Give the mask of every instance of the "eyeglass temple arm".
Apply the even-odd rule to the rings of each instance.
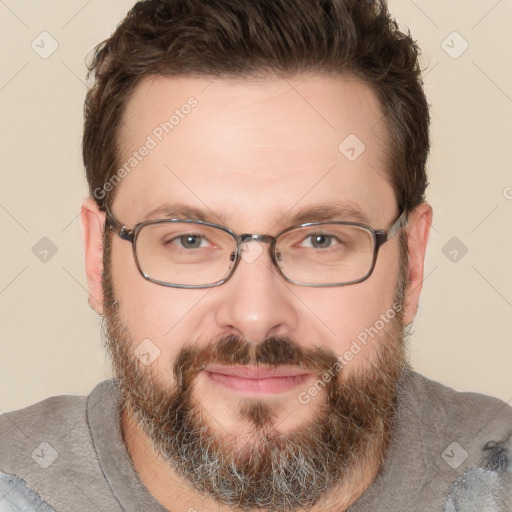
[[[408,220],[407,217],[407,212],[404,210],[393,224],[388,231],[384,232],[384,231],[375,231],[377,244],[378,247],[388,240],[392,238],[406,225]]]
[[[133,243],[134,239],[134,234],[132,230],[130,230],[125,226],[120,223],[114,216],[107,205],[105,207],[108,222],[109,220],[110,229],[113,229],[118,235],[121,239],[126,240]]]

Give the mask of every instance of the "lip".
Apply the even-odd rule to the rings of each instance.
[[[206,376],[212,381],[232,390],[251,393],[279,393],[292,389],[310,377],[311,373],[296,367],[284,367],[270,368],[239,366],[221,366],[211,365],[204,368]]]

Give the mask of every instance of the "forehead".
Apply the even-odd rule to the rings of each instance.
[[[283,212],[306,206],[319,206],[324,202],[348,202],[361,206],[368,218],[375,218],[390,209],[389,218],[394,215],[395,200],[388,176],[385,149],[388,145],[388,134],[377,97],[368,85],[351,76],[299,75],[290,78],[270,77],[255,79],[234,79],[151,76],[141,81],[126,105],[119,141],[119,168],[126,168],[119,186],[117,203],[131,204],[122,214],[132,216],[128,220],[139,221],[148,211],[178,203],[209,210],[225,221],[245,214],[248,219],[282,216]]]

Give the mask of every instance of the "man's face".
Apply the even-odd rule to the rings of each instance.
[[[192,481],[199,467],[210,464],[209,473],[195,477],[195,486],[215,498],[244,507],[265,506],[263,478],[277,478],[276,465],[304,463],[304,473],[325,470],[319,484],[296,490],[297,504],[311,504],[347,476],[352,455],[361,459],[370,452],[383,454],[387,446],[396,382],[404,365],[402,312],[405,272],[400,272],[398,236],[382,246],[372,276],[360,284],[338,287],[303,287],[286,282],[273,267],[266,244],[249,243],[252,256],[242,259],[231,279],[219,287],[204,289],[181,289],[156,285],[144,279],[136,268],[131,245],[117,236],[112,239],[104,283],[107,342],[131,413],[144,425],[145,433],[179,474]],[[141,221],[162,218],[179,206],[202,210],[205,220],[226,226],[238,233],[275,234],[296,222],[335,221],[360,221],[386,231],[400,214],[384,160],[388,137],[376,96],[364,83],[348,77],[302,76],[287,80],[272,78],[256,81],[159,77],[142,80],[127,104],[120,140],[121,166],[143,145],[151,146],[120,182],[111,211],[129,229]],[[242,366],[292,373],[276,374],[233,376],[225,367],[237,370]],[[293,477],[284,476],[274,492],[293,495]],[[337,212],[328,218],[303,213],[330,205]],[[179,121],[167,134],[161,125],[178,109]],[[234,484],[236,474],[245,471],[249,490]],[[198,102],[193,108],[182,108],[191,96]]]

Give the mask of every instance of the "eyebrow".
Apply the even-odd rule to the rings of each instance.
[[[322,204],[303,208],[294,213],[293,210],[288,213],[283,213],[279,220],[285,220],[291,224],[301,224],[309,222],[348,221],[351,221],[369,224],[369,218],[359,206],[352,202],[328,202]]]
[[[350,201],[338,202],[337,200],[307,207],[298,210],[294,209],[287,211],[280,210],[275,220],[275,224],[284,225],[282,224],[293,225],[314,222],[345,221],[359,222],[365,224],[369,224],[369,218],[358,205]],[[215,223],[220,223],[227,226],[229,223],[227,214],[223,211],[215,212],[207,208],[199,208],[183,204],[165,204],[152,209],[143,216],[143,221],[157,219],[171,218],[197,220]]]
[[[222,212],[214,212],[206,208],[203,209],[178,203],[179,204],[165,204],[152,209],[143,216],[143,221],[157,219],[173,218],[182,219],[198,220],[216,223],[221,222],[226,223],[226,215]]]

